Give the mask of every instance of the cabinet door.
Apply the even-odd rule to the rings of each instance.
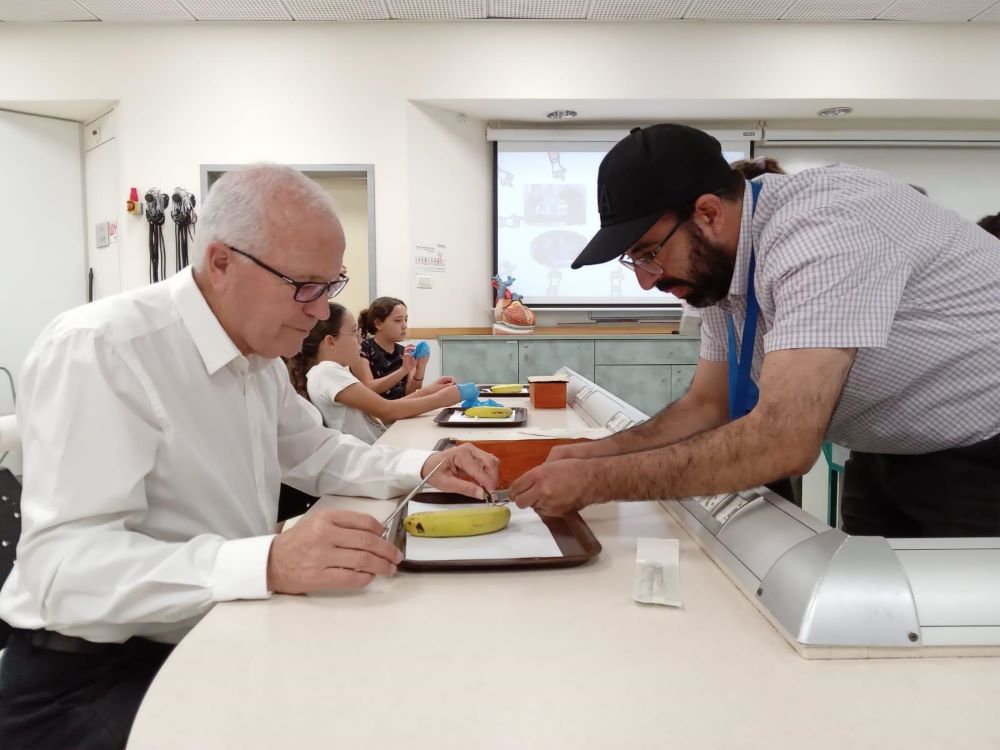
[[[518,383],[518,344],[517,340],[499,339],[482,341],[441,341],[442,359],[442,375],[454,377],[459,383],[471,382],[480,384],[497,383]]]
[[[553,374],[562,367],[568,367],[589,380],[594,379],[594,340],[549,340],[521,341],[519,347],[519,375],[522,382],[529,376]]]
[[[672,364],[695,364],[698,360],[700,342],[683,339],[674,340],[666,339],[636,339],[632,340],[616,339],[596,340],[595,361],[597,365],[624,365],[645,364],[649,365]]]
[[[673,365],[671,377],[671,401],[675,401],[685,394],[690,386],[692,380],[696,369],[696,365]]]
[[[672,368],[668,365],[598,365],[595,369],[595,383],[651,417],[657,413],[671,401],[671,390]]]

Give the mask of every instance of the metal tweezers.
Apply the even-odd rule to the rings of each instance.
[[[439,470],[444,463],[444,460],[429,471],[427,475],[404,497],[398,502],[394,509],[386,519],[383,524],[382,537],[387,539],[391,527],[395,518],[407,504],[420,490],[424,488],[432,476]]]
[[[511,502],[507,490],[497,490],[492,493],[484,490],[485,494],[485,502],[490,505],[495,505],[500,506],[505,505]]]

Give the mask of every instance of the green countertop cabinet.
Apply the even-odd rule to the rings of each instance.
[[[442,374],[453,376],[461,382],[493,383],[525,382],[528,376],[551,374],[563,366],[569,367],[650,416],[681,396],[688,389],[698,359],[699,341],[695,338],[666,334],[653,335],[547,336],[504,337],[496,336],[441,336]]]

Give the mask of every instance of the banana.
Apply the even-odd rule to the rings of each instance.
[[[494,394],[505,394],[518,393],[522,392],[523,387],[519,384],[502,384],[498,385],[494,385],[489,388],[490,392]]]
[[[474,406],[464,410],[464,416],[496,419],[500,419],[510,417],[514,411],[509,407]]]
[[[411,535],[425,537],[455,537],[479,535],[495,532],[507,527],[512,512],[505,506],[484,506],[484,507],[422,512],[409,515],[403,521],[404,530]]]

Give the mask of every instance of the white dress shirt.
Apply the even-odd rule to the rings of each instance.
[[[360,382],[351,372],[348,367],[332,361],[324,361],[318,363],[307,372],[307,392],[311,401],[319,410],[326,426],[357,438],[368,444],[374,443],[386,430],[385,426],[362,410],[337,401],[336,397],[341,391]]]
[[[17,409],[24,454],[22,529],[15,567],[0,594],[0,617],[16,628],[43,628],[100,642],[122,642],[134,635],[175,643],[218,601],[267,597],[266,566],[275,527],[280,481],[309,493],[392,497],[414,486],[429,452],[373,446],[324,427],[316,409],[294,391],[282,361],[242,356],[218,322],[187,269],[167,281],[69,311],[52,322],[35,343],[23,366]]]

